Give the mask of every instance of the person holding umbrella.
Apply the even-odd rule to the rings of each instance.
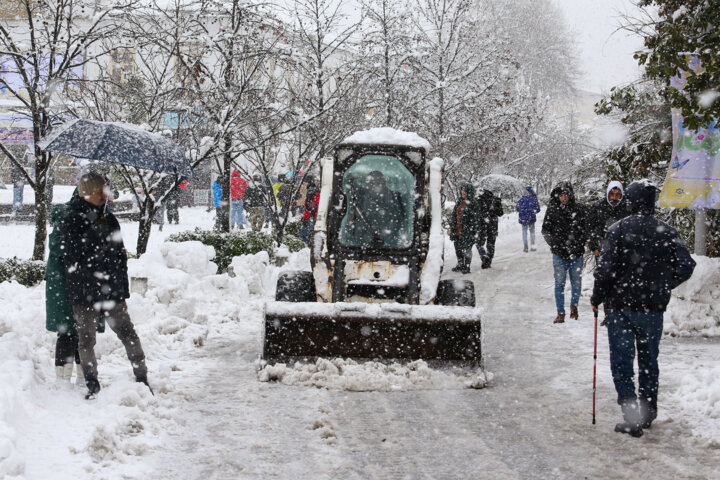
[[[91,172],[83,175],[78,184],[78,196],[71,200],[69,212],[58,225],[61,245],[60,249],[65,252],[63,260],[66,273],[68,295],[75,319],[78,336],[78,351],[88,391],[85,399],[92,399],[100,390],[96,358],[94,350],[98,320],[100,315],[116,334],[124,346],[132,366],[136,381],[149,386],[144,352],[127,309],[125,300],[130,297],[127,267],[127,257],[118,222],[114,215],[104,209],[107,197],[105,178],[97,173]]]

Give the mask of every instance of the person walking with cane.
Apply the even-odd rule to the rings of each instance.
[[[597,319],[598,305],[605,304],[612,375],[623,415],[623,422],[617,424],[614,431],[640,437],[657,416],[657,405],[659,381],[658,355],[663,326],[663,314],[670,299],[670,291],[691,277],[696,264],[675,229],[654,217],[656,188],[649,180],[632,182],[626,191],[626,199],[632,214],[609,227],[602,247],[599,262],[594,274],[595,280],[593,292],[590,302]],[[636,347],[638,359],[638,389],[636,395],[633,366]]]

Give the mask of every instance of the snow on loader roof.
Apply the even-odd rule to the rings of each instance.
[[[385,145],[406,146],[424,149],[427,155],[430,149],[430,143],[415,132],[406,132],[387,127],[373,128],[368,130],[355,132],[354,134],[344,139],[340,144]]]

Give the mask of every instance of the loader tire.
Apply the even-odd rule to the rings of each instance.
[[[448,306],[460,306],[475,307],[475,293],[473,281],[463,280],[441,280],[438,285],[436,299],[437,304]]]
[[[277,282],[275,301],[294,302],[316,302],[316,297],[314,279],[312,272],[304,271],[292,271],[280,273]]]

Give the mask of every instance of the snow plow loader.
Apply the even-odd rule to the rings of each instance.
[[[283,272],[278,279],[275,300],[265,305],[262,359],[269,363],[336,357],[364,360],[419,360],[482,367],[482,336],[480,310],[475,308],[474,283],[464,280],[442,280],[444,237],[442,229],[441,191],[443,164],[442,159],[427,160],[428,143],[415,134],[388,129],[376,129],[354,134],[336,147],[333,157],[322,160],[320,202],[311,242],[311,271]]]

